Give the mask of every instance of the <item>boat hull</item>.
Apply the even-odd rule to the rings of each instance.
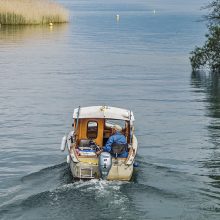
[[[77,157],[74,150],[70,151],[71,145],[71,143],[67,141],[68,145],[70,162],[70,167],[73,177],[77,179],[99,179],[101,178],[101,174],[99,170],[99,159],[97,156],[93,157]],[[131,146],[130,145],[129,153],[127,158],[116,158],[112,157],[112,164],[111,169],[110,169],[106,179],[109,180],[113,180],[128,181],[132,178],[133,170],[133,165],[135,160],[138,144],[137,140],[135,136],[133,136],[133,142]]]
[[[101,175],[99,171],[99,167],[98,164],[91,164],[84,162],[80,162],[76,163],[72,161],[70,163],[70,167],[73,177],[79,179],[100,179],[101,177]],[[113,158],[112,161],[112,166],[108,174],[107,179],[108,180],[113,180],[128,181],[131,179],[133,172],[133,164],[129,165],[124,164],[124,160],[117,159]]]

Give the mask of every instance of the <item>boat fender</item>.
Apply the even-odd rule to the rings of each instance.
[[[66,146],[67,142],[67,138],[65,135],[62,139],[61,144],[61,148],[60,146],[61,151],[65,151]]]
[[[99,169],[102,179],[107,179],[107,177],[112,165],[112,157],[110,153],[106,152],[102,152],[99,157]]]
[[[70,162],[70,155],[67,155],[67,164],[71,163]]]
[[[138,162],[134,162],[133,165],[133,167],[139,167],[139,166]]]

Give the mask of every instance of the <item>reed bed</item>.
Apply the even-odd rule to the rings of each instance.
[[[48,0],[0,0],[0,24],[4,25],[5,24],[15,25],[22,24],[22,25],[27,24],[44,24],[59,23],[63,23],[68,22],[69,18],[69,14],[67,10],[63,7],[57,3],[52,2]]]

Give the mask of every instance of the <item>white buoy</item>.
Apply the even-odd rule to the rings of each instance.
[[[65,150],[67,142],[67,137],[65,136],[62,138],[60,150],[63,151]]]
[[[153,13],[156,14],[156,10],[154,10]]]
[[[53,23],[51,22],[50,21],[49,26],[53,26]]]
[[[116,21],[118,22],[120,19],[120,17],[118,13],[116,16]]]

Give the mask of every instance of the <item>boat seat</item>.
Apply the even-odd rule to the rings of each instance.
[[[92,157],[90,156],[94,157],[95,156],[96,158],[96,150],[97,146],[93,140],[87,139],[82,139],[78,141],[78,146],[77,150],[78,156],[85,156]]]

